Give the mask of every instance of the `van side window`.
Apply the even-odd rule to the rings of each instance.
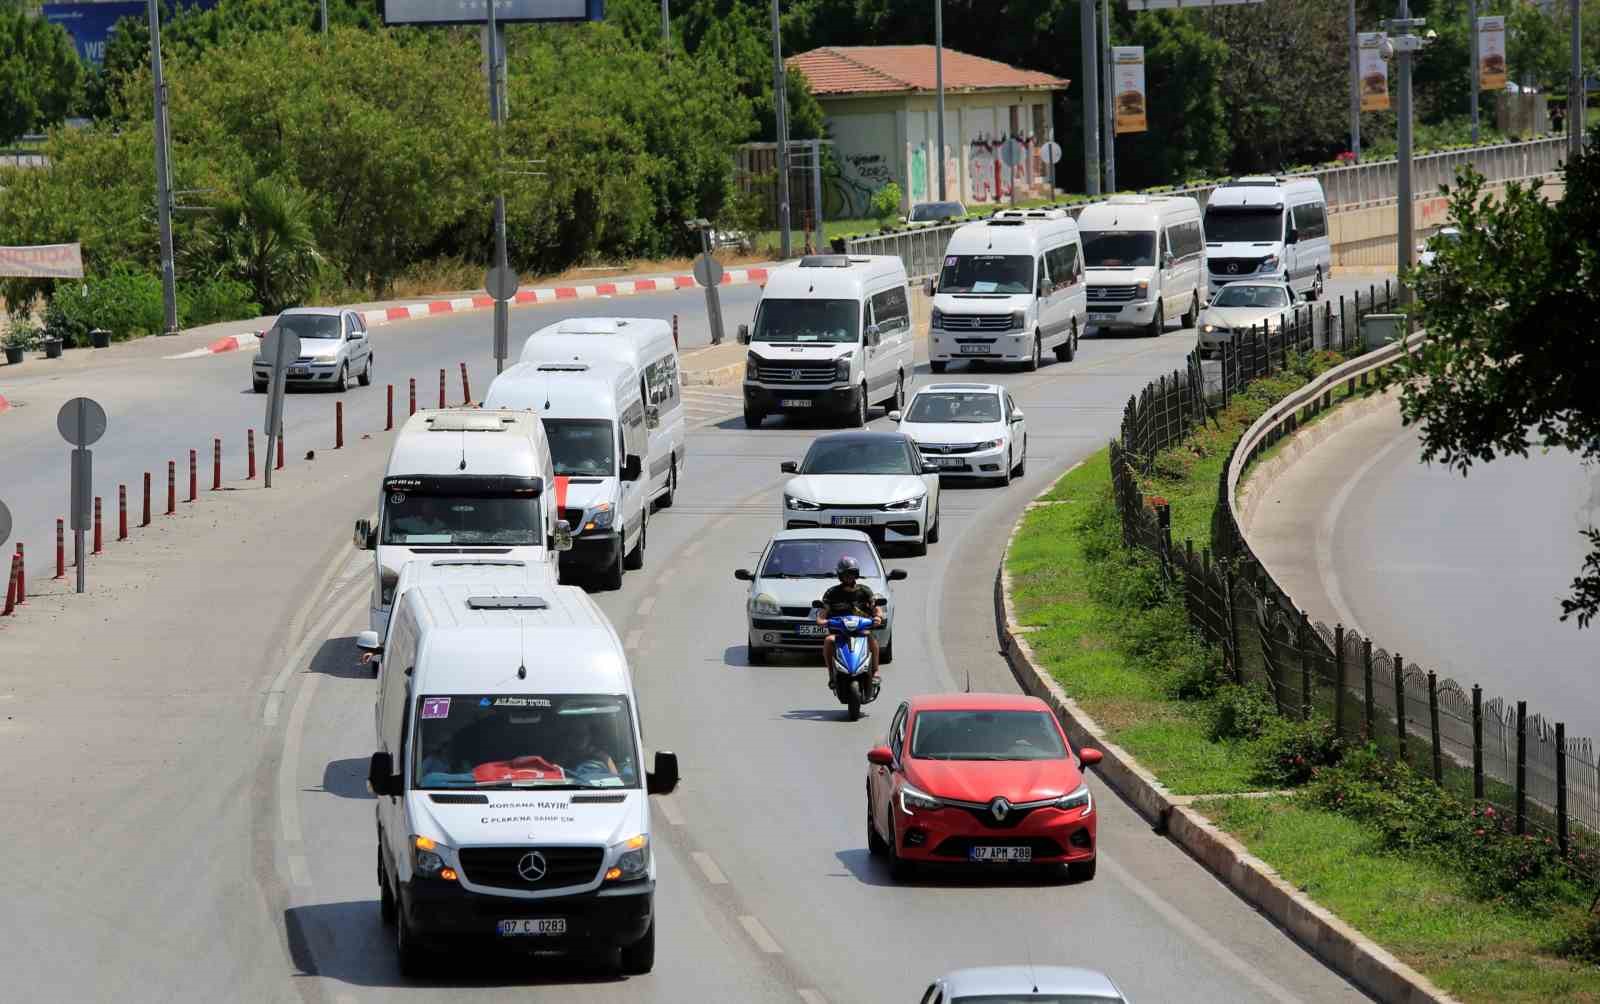
[[[1303,240],[1327,237],[1326,211],[1323,203],[1317,202],[1293,206],[1292,213],[1299,238]]]
[[[1052,287],[1058,289],[1071,285],[1077,281],[1079,246],[1075,244],[1065,244],[1047,251],[1045,255]]]
[[[895,286],[871,296],[869,302],[872,317],[882,333],[886,334],[910,329],[909,306],[905,287]]]

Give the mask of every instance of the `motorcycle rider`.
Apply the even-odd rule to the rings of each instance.
[[[829,617],[852,615],[871,618],[874,628],[881,628],[884,622],[882,613],[876,606],[873,591],[859,582],[860,566],[854,557],[846,555],[840,558],[836,566],[839,583],[829,588],[822,597],[822,606],[817,612],[816,622],[826,628]],[[825,671],[830,689],[834,687],[832,666],[835,647],[835,636],[830,632],[825,638],[823,651]],[[878,641],[875,635],[868,634],[871,657],[871,676],[875,680],[878,671],[879,655]]]

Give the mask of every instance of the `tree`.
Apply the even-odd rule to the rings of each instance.
[[[62,121],[79,98],[82,86],[82,67],[70,37],[62,27],[19,10],[0,10],[0,145],[8,144],[25,134],[42,130]]]
[[[1401,413],[1405,424],[1420,424],[1424,461],[1440,460],[1463,473],[1500,455],[1526,456],[1532,447],[1569,450],[1590,462],[1600,457],[1600,332],[1592,320],[1600,311],[1600,154],[1592,152],[1600,134],[1596,127],[1590,151],[1565,166],[1565,192],[1557,204],[1544,199],[1536,186],[1509,185],[1499,202],[1483,194],[1483,178],[1468,168],[1449,194],[1451,218],[1464,234],[1460,241],[1441,250],[1434,267],[1409,271],[1404,281],[1429,291],[1417,313],[1429,336],[1420,349],[1406,356],[1396,377],[1401,383]],[[1591,551],[1563,606],[1562,620],[1574,617],[1586,627],[1600,610],[1600,533],[1591,527],[1586,534]]]
[[[1148,131],[1116,138],[1118,188],[1133,189],[1183,182],[1196,177],[1216,176],[1226,169],[1233,143],[1225,122],[1226,108],[1219,84],[1230,53],[1226,45],[1205,32],[1193,17],[1179,11],[1139,14],[1126,34],[1117,38],[1118,44],[1142,45],[1145,49],[1147,91],[1153,98],[1148,104]]]
[[[293,185],[270,177],[248,183],[239,197],[220,207],[208,225],[200,227],[185,245],[184,261],[186,274],[241,280],[250,286],[254,298],[268,314],[302,302],[317,288],[324,260],[316,245],[312,222],[312,199]]]

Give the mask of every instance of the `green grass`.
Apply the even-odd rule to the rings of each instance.
[[[823,228],[825,237],[829,240],[837,237],[858,236],[869,233],[876,234],[879,228],[878,220],[870,218],[849,218],[837,220],[824,219]],[[756,232],[754,240],[756,250],[780,248],[781,237],[778,229]],[[802,230],[802,220],[796,217],[791,220],[791,236],[793,247],[798,249],[804,246],[807,231]]]
[[[1600,967],[1582,965],[1556,956],[1551,946],[1575,924],[1571,909],[1551,908],[1536,912],[1476,898],[1461,876],[1431,857],[1404,857],[1383,851],[1378,834],[1361,823],[1288,797],[1257,799],[1205,799],[1194,805],[1302,891],[1466,1002],[1600,1002]]]

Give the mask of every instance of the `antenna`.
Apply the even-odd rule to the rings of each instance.
[[[525,664],[525,615],[519,614],[517,618],[519,629],[519,666],[517,672],[518,680],[526,679],[527,671]]]
[[[1025,957],[1029,973],[1029,980],[1032,987],[1031,994],[1038,994],[1039,990],[1038,983],[1031,952],[1031,940],[1025,928],[1022,932],[1024,940]]]
[[[467,469],[467,462],[465,446],[466,441],[464,428],[460,433],[461,455],[458,469],[464,471]]]
[[[970,667],[967,667],[965,671],[966,679],[964,693],[971,693]]]

